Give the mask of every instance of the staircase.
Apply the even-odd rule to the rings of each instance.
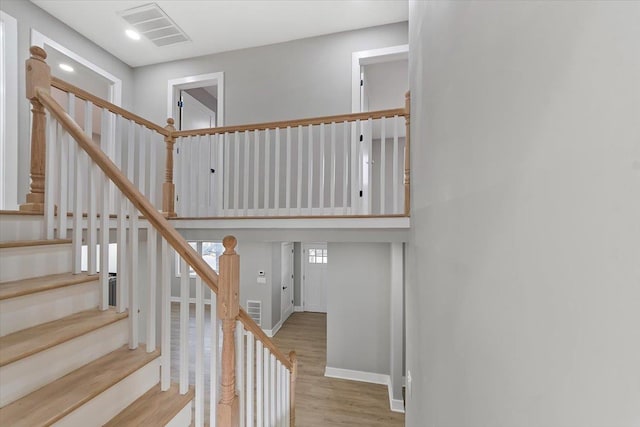
[[[171,386],[168,391],[160,392],[160,352],[156,350],[149,352],[143,346],[131,351],[128,345],[127,312],[118,313],[114,307],[99,311],[100,287],[98,275],[71,274],[72,250],[70,239],[47,240],[33,239],[35,232],[22,233],[31,240],[19,240],[20,236],[15,236],[15,224],[23,215],[1,214],[0,238],[7,236],[18,239],[0,242],[0,425],[5,426],[133,426],[190,426],[192,415],[193,389],[181,396],[177,386]]]

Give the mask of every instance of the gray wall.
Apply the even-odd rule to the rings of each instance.
[[[271,291],[272,292],[271,299],[271,329],[281,320],[281,285],[282,281],[281,274],[282,255],[281,250],[282,242],[275,242],[271,244],[272,255],[271,262],[271,272],[272,276]]]
[[[167,80],[176,78],[205,73],[224,72],[225,110],[225,125],[252,123],[346,113],[351,111],[351,52],[403,44],[407,44],[407,23],[394,24],[276,44],[136,68],[134,74],[136,91],[135,112],[159,123],[165,123],[167,112]]]
[[[389,375],[390,319],[389,299],[390,295],[390,243],[334,243],[328,242],[327,285],[327,367],[346,369]]]
[[[640,422],[640,83],[640,2],[410,2],[410,82],[412,93],[412,140],[413,184],[409,279],[407,291],[407,367],[412,379],[408,395],[406,425],[419,427],[534,426],[638,426]]]
[[[133,72],[131,68],[38,7],[28,1],[20,0],[3,0],[0,4],[0,9],[15,18],[18,24],[18,79],[19,87],[24,88],[25,81],[24,62],[29,56],[30,34],[32,28],[114,75],[122,80],[122,105],[129,110],[133,105]],[[28,191],[30,151],[29,136],[30,110],[29,104],[24,96],[24,92],[19,92],[18,115],[18,203],[24,203],[25,196]],[[166,92],[166,82],[163,87]]]

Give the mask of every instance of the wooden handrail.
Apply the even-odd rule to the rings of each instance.
[[[271,129],[303,126],[335,123],[350,122],[359,120],[378,119],[385,117],[404,116],[408,113],[404,108],[391,109],[368,112],[328,116],[286,121],[271,122],[254,124],[201,129],[180,131],[173,132],[172,136],[176,137],[209,135]]]
[[[174,249],[201,278],[213,292],[218,293],[218,275],[207,263],[186,241],[168,221],[128,179],[100,148],[85,134],[83,130],[66,112],[45,89],[38,87],[35,92],[40,102],[51,113],[87,154],[142,214],[148,221],[167,241]],[[281,363],[288,369],[292,369],[292,362],[275,345],[272,341],[241,307],[238,317],[246,329],[254,333]]]
[[[96,106],[106,109],[136,123],[144,126],[165,136],[169,136],[170,132],[161,126],[130,112],[125,109],[96,96],[82,89],[56,77],[51,76],[51,86],[52,86],[65,92],[73,93],[76,97],[92,102]]]

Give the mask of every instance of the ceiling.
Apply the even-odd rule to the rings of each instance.
[[[224,0],[208,1],[176,0],[155,2],[186,34],[192,40],[170,46],[158,47],[144,37],[138,41],[131,40],[124,34],[129,25],[119,16],[117,12],[151,3],[147,1],[112,0],[30,0],[35,4],[74,29],[124,62],[133,67],[282,42],[297,39],[408,20],[408,0]]]

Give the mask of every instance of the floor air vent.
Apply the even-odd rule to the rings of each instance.
[[[169,18],[167,14],[154,3],[153,3],[119,12],[117,13],[139,33],[147,38],[157,46],[166,46],[188,41],[190,40],[186,34]]]
[[[250,317],[259,325],[257,326],[261,326],[261,301],[249,300],[247,300],[247,312]]]

